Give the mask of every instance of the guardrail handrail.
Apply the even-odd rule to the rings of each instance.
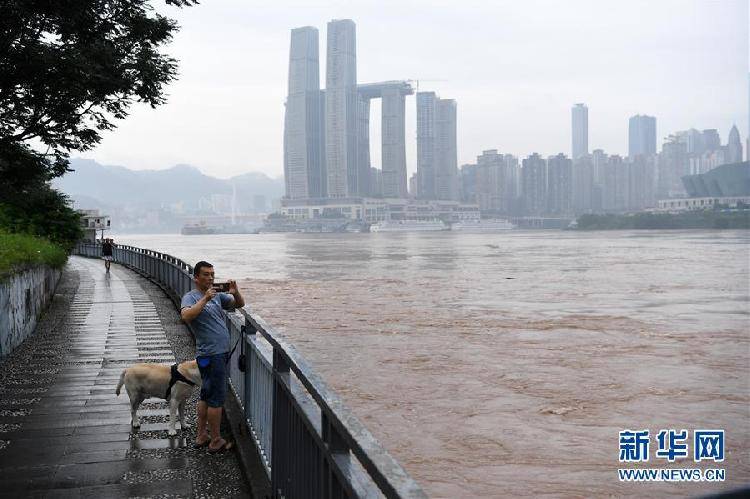
[[[243,320],[238,326],[229,314],[227,321],[231,333],[241,341],[242,351],[250,350],[249,356],[237,351],[231,361],[230,376],[234,394],[245,412],[246,421],[260,455],[266,458],[265,466],[276,497],[372,497],[380,495],[391,498],[421,498],[427,496],[420,487],[382,446],[335,393],[327,385],[300,353],[258,315],[247,306],[238,311]],[[192,267],[178,258],[151,250],[118,244],[113,253],[113,259],[145,275],[162,287],[177,305],[181,296],[192,288]],[[81,256],[97,257],[101,254],[100,244],[78,243],[75,252]],[[268,390],[272,391],[271,419],[254,413],[256,406],[268,404]],[[270,345],[271,353],[257,345],[256,332]],[[268,407],[262,407],[262,411],[267,417]],[[257,379],[251,376],[252,371],[258,373]]]

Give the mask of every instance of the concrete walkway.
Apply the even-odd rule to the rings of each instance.
[[[210,455],[203,449],[193,449],[196,392],[189,403],[188,421],[192,426],[170,439],[167,434],[167,406],[164,400],[150,399],[141,404],[141,429],[136,433],[131,433],[128,399],[125,391],[118,398],[114,392],[122,369],[136,362],[170,363],[193,358],[193,349],[187,329],[180,323],[178,313],[160,289],[135,273],[113,264],[110,274],[105,274],[103,261],[71,256],[50,308],[41,319],[33,336],[0,364],[0,497],[250,497],[249,489],[244,480],[235,454]]]

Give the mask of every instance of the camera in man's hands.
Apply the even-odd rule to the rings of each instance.
[[[213,289],[217,292],[227,293],[229,290],[229,282],[214,282],[212,286]]]

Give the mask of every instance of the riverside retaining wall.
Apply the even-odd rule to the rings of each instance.
[[[34,330],[38,319],[52,298],[62,271],[45,266],[40,266],[8,277],[0,282],[0,358],[9,354],[25,340]]]

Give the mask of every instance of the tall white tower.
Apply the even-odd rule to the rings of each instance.
[[[582,156],[588,154],[588,108],[582,103],[577,103],[572,109],[572,156],[573,160],[577,159]]]

